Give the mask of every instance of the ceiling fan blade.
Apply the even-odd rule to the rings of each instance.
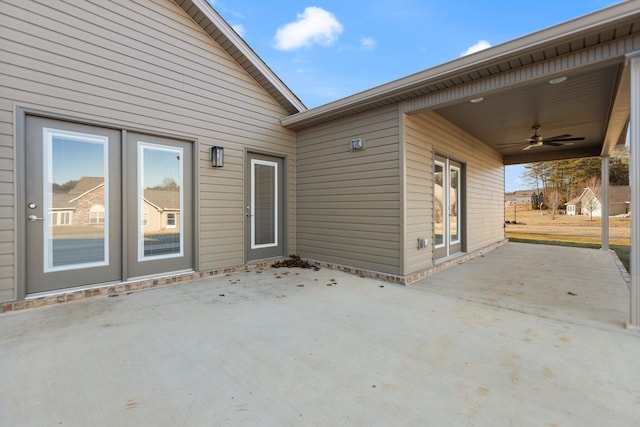
[[[525,151],[530,149],[535,146],[537,145],[530,144],[526,146],[521,150]]]
[[[561,135],[557,135],[552,137],[544,138],[544,141],[552,141],[554,140],[567,138],[573,136],[570,134],[565,134]]]
[[[581,141],[585,139],[585,137],[573,137],[571,138],[567,137],[565,138],[550,138],[543,141],[546,142],[562,142],[577,141]]]
[[[517,142],[515,143],[499,143],[496,145],[503,146],[519,146],[523,144],[521,142]]]
[[[579,141],[584,141],[584,136],[576,136],[572,138],[549,138],[544,140],[545,144],[547,142],[560,142]]]
[[[573,142],[550,142],[546,141],[542,144],[549,146],[556,146],[554,147],[560,146],[573,145]]]

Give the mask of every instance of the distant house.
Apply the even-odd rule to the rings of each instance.
[[[505,193],[505,206],[516,205],[520,205],[525,204],[530,205],[534,203],[534,198],[537,193],[533,190],[517,190],[519,191]]]
[[[591,215],[595,217],[602,217],[602,206],[600,198],[591,188],[587,187],[583,191],[579,196],[571,200],[566,203],[566,215]],[[624,214],[629,212],[631,192],[629,186],[609,186],[609,216]]]

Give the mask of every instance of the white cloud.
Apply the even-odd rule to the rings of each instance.
[[[491,45],[488,41],[484,40],[480,40],[480,41],[470,47],[459,56],[464,56],[475,53],[480,51],[491,47]]]
[[[376,44],[376,40],[370,37],[363,37],[361,40],[361,48],[364,50],[371,50],[375,48]]]
[[[241,24],[233,24],[232,27],[236,33],[242,37],[244,37],[245,31],[245,29],[243,25]]]
[[[319,7],[307,7],[302,14],[297,14],[297,20],[281,27],[277,31],[275,37],[276,42],[275,47],[281,50],[292,50],[304,47],[309,47],[315,44],[326,46],[334,44],[343,30],[342,24],[336,19],[334,15]]]
[[[295,72],[298,74],[310,74],[314,72],[315,70],[312,68],[308,68],[298,67],[300,68],[296,68]]]

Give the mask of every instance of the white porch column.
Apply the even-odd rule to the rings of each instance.
[[[640,213],[640,52],[636,52],[628,56],[630,71],[630,130],[629,134],[630,158],[631,215],[631,255],[630,264],[631,288],[630,317],[628,327],[640,330]]]
[[[609,156],[603,156],[601,159],[601,198],[600,196],[601,204],[601,238],[602,244],[601,248],[604,252],[609,250],[609,173]]]

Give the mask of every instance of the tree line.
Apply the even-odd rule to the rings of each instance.
[[[538,162],[524,165],[524,170],[521,176],[536,192],[533,209],[550,209],[554,215],[557,209],[568,201],[578,196],[588,187],[598,196],[600,192],[601,161],[600,157]],[[613,151],[609,158],[609,185],[629,185],[629,153],[627,147]]]

